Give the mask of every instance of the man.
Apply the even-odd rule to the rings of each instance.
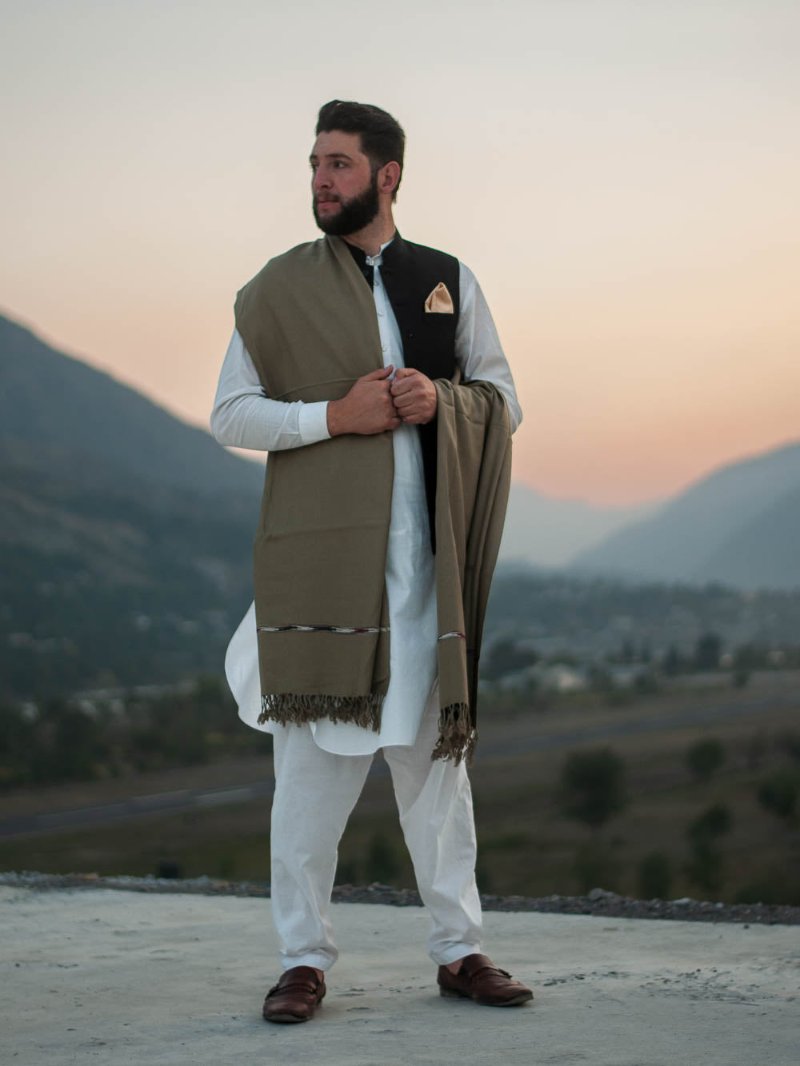
[[[272,907],[285,971],[264,1002],[263,1016],[276,1023],[310,1019],[325,994],[324,974],[338,958],[328,914],[339,841],[378,747],[390,767],[402,826],[423,900],[433,920],[428,952],[437,964],[440,993],[500,1006],[524,1004],[533,994],[480,953],[481,912],[474,874],[476,849],[470,788],[464,761],[475,742],[475,696],[481,625],[507,497],[510,434],[521,418],[510,373],[482,293],[470,271],[449,255],[402,240],[395,227],[392,211],[403,169],[404,132],[390,114],[370,105],[332,101],[320,110],[311,158],[313,211],[324,238],[274,258],[236,297],[236,327],[222,370],[211,423],[218,442],[271,451],[255,551],[255,602],[230,646],[225,666],[244,721],[274,733],[275,791],[272,813]]]

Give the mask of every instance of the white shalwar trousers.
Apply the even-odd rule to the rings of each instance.
[[[328,970],[338,958],[329,913],[340,840],[350,814],[362,790],[374,755],[336,755],[317,746],[308,725],[277,726],[274,733],[275,792],[272,809],[271,848],[272,872],[271,892],[273,918],[280,943],[281,959],[284,969],[302,965]],[[385,746],[383,754],[390,769],[402,830],[414,867],[419,892],[432,920],[427,948],[435,964],[444,965],[481,950],[481,907],[475,879],[476,844],[470,784],[464,763],[430,759],[439,727],[435,699],[430,699],[414,746]]]

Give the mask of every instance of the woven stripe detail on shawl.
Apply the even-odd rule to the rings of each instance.
[[[345,635],[374,634],[389,632],[390,627],[346,627],[330,625],[314,625],[293,624],[277,626],[256,626],[258,632],[278,633],[285,632],[322,632]]]

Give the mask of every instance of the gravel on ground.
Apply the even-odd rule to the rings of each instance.
[[[622,896],[601,888],[594,888],[585,896],[568,896],[552,895],[538,898],[481,894],[484,910],[508,912],[537,912],[629,918],[773,925],[800,925],[800,906],[754,903],[733,904],[684,898],[672,900],[640,900]],[[202,877],[191,879],[174,879],[126,876],[103,877],[90,873],[56,875],[25,871],[21,872],[0,872],[0,885],[45,891],[52,890],[101,888],[148,893],[168,893],[252,897],[270,897],[269,885],[261,882],[239,882]],[[368,903],[417,908],[422,905],[417,891],[374,883],[367,886],[338,885],[333,889],[334,902]]]

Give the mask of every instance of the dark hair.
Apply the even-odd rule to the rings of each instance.
[[[374,171],[393,160],[399,164],[402,175],[405,141],[405,134],[399,123],[387,112],[375,106],[351,101],[333,100],[322,106],[318,115],[316,134],[338,131],[360,135],[362,151],[369,159]],[[394,200],[400,183],[399,179],[393,194]]]

